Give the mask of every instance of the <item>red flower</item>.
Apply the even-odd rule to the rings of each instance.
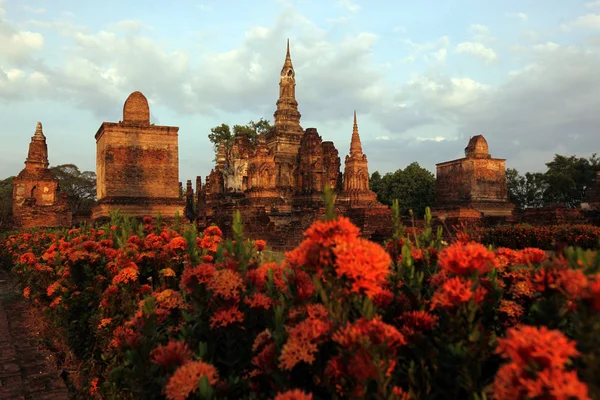
[[[262,240],[255,240],[254,244],[256,251],[260,252],[264,250],[265,249],[267,244],[266,241]]]
[[[287,391],[283,393],[279,393],[275,398],[274,400],[312,400],[313,398],[312,394],[308,394],[298,389],[294,389],[294,390]]]
[[[218,380],[218,372],[214,366],[200,361],[188,361],[187,363],[179,367],[169,379],[164,389],[167,399],[172,400],[186,400],[190,394],[194,393],[198,390],[200,379],[203,377],[207,377],[210,385],[215,385]]]
[[[494,253],[481,244],[473,242],[466,243],[456,242],[442,251],[439,256],[439,266],[452,272],[458,275],[471,275],[475,270],[481,274],[485,273],[497,265]]]
[[[192,357],[192,353],[185,342],[171,340],[167,345],[160,345],[150,353],[150,360],[155,364],[168,368],[185,364]]]

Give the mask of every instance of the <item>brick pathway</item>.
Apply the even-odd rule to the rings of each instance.
[[[69,400],[68,391],[55,366],[53,367],[51,355],[40,347],[37,333],[25,327],[21,317],[27,310],[28,304],[15,293],[10,282],[8,282],[5,273],[0,272],[0,400],[10,399],[37,400]]]

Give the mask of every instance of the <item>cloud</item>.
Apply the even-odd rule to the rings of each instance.
[[[506,82],[498,86],[490,86],[467,78],[453,78],[441,75],[422,75],[396,90],[395,104],[403,103],[404,107],[397,107],[381,113],[378,118],[389,133],[391,143],[407,141],[416,136],[431,137],[433,141],[440,131],[457,150],[464,145],[469,137],[480,132],[488,139],[492,156],[509,159],[509,165],[532,171],[543,169],[543,163],[549,161],[555,153],[584,155],[600,147],[600,137],[597,130],[600,125],[600,99],[597,95],[600,91],[600,55],[585,48],[574,46],[560,46],[553,42],[530,49],[525,67],[510,75]],[[452,153],[438,153],[437,163],[442,161],[440,154],[448,155]],[[429,136],[420,135],[429,131]],[[442,147],[449,152],[450,147]]]
[[[509,17],[518,19],[522,21],[527,21],[528,19],[528,15],[522,12],[519,12],[515,13],[510,13],[506,15]]]
[[[593,8],[600,7],[600,0],[596,0],[591,2],[585,3],[585,7],[588,8]]]
[[[485,34],[489,33],[489,29],[487,26],[480,24],[471,24],[469,28],[469,32],[473,34]]]
[[[44,14],[46,11],[46,9],[42,8],[37,8],[25,5],[22,8],[26,11],[35,14]]]
[[[489,63],[490,62],[495,61],[498,57],[496,53],[492,49],[487,47],[483,44],[478,42],[461,42],[456,47],[456,52],[475,55],[484,59]]]
[[[588,14],[579,17],[576,19],[567,23],[561,25],[561,29],[567,31],[573,29],[579,28],[586,29],[600,29],[600,14]]]
[[[351,2],[351,0],[339,0],[338,4],[345,9],[352,13],[356,13],[360,10],[360,6],[356,4]]]

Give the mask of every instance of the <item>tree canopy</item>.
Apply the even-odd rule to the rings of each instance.
[[[58,180],[60,191],[69,195],[69,204],[73,212],[86,212],[91,210],[96,198],[96,174],[92,171],[80,171],[76,165],[72,164],[64,164],[49,168],[49,169]]]
[[[211,128],[211,132],[208,136],[210,141],[213,145],[213,149],[216,155],[221,144],[225,147],[226,158],[228,158],[236,136],[243,135],[247,136],[253,148],[256,144],[256,141],[259,134],[264,134],[270,131],[272,127],[269,121],[262,118],[256,122],[252,120],[245,125],[235,125],[231,129],[229,125],[224,123],[218,126]]]
[[[398,199],[401,213],[406,216],[411,209],[417,218],[423,217],[426,207],[432,206],[435,200],[435,175],[426,169],[421,167],[417,162],[413,162],[404,169],[399,169],[392,173],[387,173],[382,177],[380,173],[376,171],[371,175],[370,182],[370,187],[377,195],[379,201],[384,204],[391,205],[394,199]]]
[[[13,181],[14,177],[10,177],[0,181],[0,228],[6,226],[10,223],[12,215],[12,205],[13,185]]]
[[[522,175],[515,169],[507,169],[507,184],[511,201],[520,209],[548,206],[552,204],[561,203],[570,208],[578,208],[584,197],[587,189],[594,184],[596,172],[600,169],[600,161],[595,154],[588,158],[555,154],[554,159],[546,164],[548,170],[543,173],[526,173]]]

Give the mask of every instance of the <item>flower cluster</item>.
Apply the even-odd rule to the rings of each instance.
[[[365,239],[348,218],[340,217],[315,222],[305,233],[305,239],[278,263],[263,240],[244,239],[234,219],[235,238],[227,239],[215,225],[199,233],[194,226],[182,226],[147,217],[138,224],[130,218],[116,217],[107,226],[59,231],[20,232],[5,237],[0,252],[13,261],[12,272],[22,285],[24,298],[41,308],[64,335],[63,342],[87,365],[88,385],[78,387],[82,395],[94,398],[154,398],[160,395],[165,399],[265,398],[284,399],[355,398],[415,399],[441,397],[455,399],[472,397],[509,398],[581,399],[600,397],[596,376],[600,371],[600,259],[596,252],[565,247],[554,255],[529,245],[492,248],[475,241],[477,233],[461,233],[453,243],[447,244],[428,227],[395,232],[393,238],[381,245]],[[586,243],[589,229],[565,238],[576,244]]]

